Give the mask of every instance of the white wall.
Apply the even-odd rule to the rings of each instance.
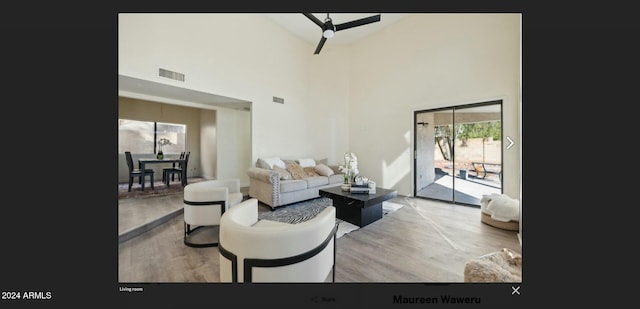
[[[293,158],[304,157],[329,158],[330,163],[337,163],[348,146],[348,116],[343,112],[348,104],[349,76],[348,58],[340,48],[323,50],[322,57],[312,54],[316,46],[303,41],[260,14],[228,14],[119,14],[119,74],[123,75],[244,100],[252,102],[252,133],[251,162],[255,162],[258,157],[277,156]],[[243,177],[247,171],[221,171],[222,166],[243,158],[220,156],[217,167],[219,175]],[[159,67],[186,74],[184,83],[156,76]],[[285,104],[271,102],[273,96],[284,98]],[[218,131],[223,130],[223,125],[218,118]]]
[[[203,110],[200,114],[200,128],[194,128],[195,130],[199,129],[200,142],[200,155],[202,159],[200,163],[202,172],[202,177],[206,179],[217,179],[218,146],[216,117],[217,113],[215,110]],[[188,126],[188,132],[191,132],[190,128]]]
[[[376,181],[379,186],[397,189],[399,194],[411,196],[413,183],[412,149],[413,111],[499,99],[503,99],[503,133],[519,144],[518,123],[518,103],[520,40],[519,14],[412,14],[375,34],[347,47],[326,45],[320,55],[314,55],[315,45],[302,41],[260,14],[119,14],[119,74],[240,99],[252,102],[251,125],[252,129],[251,161],[268,156],[329,158],[330,164],[341,163],[343,152],[350,151],[356,153],[362,174]],[[519,149],[514,147],[504,153],[504,193],[519,197]],[[155,76],[159,67],[187,74],[184,84]],[[242,158],[219,157],[218,169],[228,161]],[[272,103],[272,96],[284,97],[285,104]],[[243,176],[244,171],[236,171],[237,176]]]
[[[249,179],[247,171],[251,164],[250,126],[250,115],[248,111],[235,110],[231,109],[219,109],[217,113],[216,121],[217,125],[217,155],[218,153],[217,179],[239,178],[241,186],[249,186]]]
[[[518,112],[518,101],[520,53],[520,20],[518,14],[413,14],[376,34],[360,41],[352,47],[352,78],[350,82],[350,149],[358,155],[361,173],[376,181],[380,187],[393,187],[402,195],[412,195],[413,187],[412,145],[413,141],[413,111],[432,108],[487,101],[493,99],[503,99],[503,134],[512,138],[515,143],[519,143]],[[514,197],[519,196],[519,151],[517,147],[504,151],[504,193]]]

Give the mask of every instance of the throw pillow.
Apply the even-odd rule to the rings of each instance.
[[[302,167],[312,167],[316,165],[316,163],[314,159],[306,158],[302,159],[298,159],[298,164]]]
[[[315,160],[316,164],[316,165],[323,164],[328,166],[329,165],[328,162],[328,158],[323,158],[325,159]]]
[[[256,167],[266,169],[272,169],[268,162],[261,158],[260,158],[257,160]]]
[[[270,158],[264,158],[264,160],[268,163],[272,170],[273,166],[278,166],[282,168],[286,168],[286,166],[284,162],[278,157],[274,157]]]
[[[293,179],[297,179],[297,180],[306,178],[308,176],[302,167],[296,163],[288,163],[286,167],[287,171],[289,171],[293,178]]]
[[[315,171],[314,167],[304,167],[303,169],[309,177],[317,176],[321,176]]]
[[[280,179],[283,180],[291,180],[292,178],[292,176],[287,170],[282,168],[278,166],[274,166],[273,169],[276,172],[280,175]]]
[[[324,164],[319,164],[314,167],[315,172],[322,176],[330,176],[334,174],[334,172],[331,168]]]

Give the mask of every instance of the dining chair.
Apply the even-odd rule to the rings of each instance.
[[[167,167],[163,168],[162,180],[165,184],[166,182],[166,181],[165,177],[167,173],[165,172],[176,168],[176,162],[173,162],[171,167]],[[180,160],[184,159],[185,155],[185,152],[181,152],[179,158]],[[174,175],[176,174],[172,174],[172,177],[171,181],[173,181],[175,180]]]
[[[134,167],[132,156],[130,151],[125,151],[126,160],[129,172],[129,178],[128,191],[131,192],[131,190],[134,178],[138,177],[141,181],[142,191],[144,191],[145,187],[145,176],[149,176],[150,179],[151,189],[154,189],[154,169],[146,169],[142,170]]]
[[[163,168],[163,178],[165,179],[165,183],[169,188],[171,180],[170,177],[175,180],[174,175],[178,174],[177,175],[183,186],[187,186],[187,179],[186,175],[187,171],[187,167],[190,155],[190,152],[186,152],[184,157],[184,161],[177,167],[171,168]],[[183,177],[183,172],[186,177]]]

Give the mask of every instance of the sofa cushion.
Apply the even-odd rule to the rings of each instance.
[[[273,157],[269,158],[262,158],[262,160],[266,162],[269,166],[269,169],[273,169],[273,166],[278,166],[282,168],[286,168],[284,161],[283,161],[278,157]],[[260,162],[260,159],[257,161]]]
[[[324,159],[315,160],[316,164],[316,165],[323,164],[328,166],[329,165],[328,162],[328,158],[322,158]]]
[[[293,178],[299,180],[308,177],[307,173],[306,173],[302,167],[296,163],[290,163],[286,165],[286,169],[290,172]]]
[[[344,181],[344,175],[342,174],[333,174],[328,177],[328,180],[329,184],[343,183]]]
[[[303,180],[284,180],[280,182],[280,189],[281,193],[283,193],[302,190],[307,189],[307,181]]]
[[[276,165],[276,166],[273,167],[273,171],[277,172],[280,175],[280,179],[283,180],[289,180],[293,179],[292,175],[285,169],[280,167]]]
[[[269,165],[269,163],[263,159],[261,158],[259,158],[256,163],[256,167],[262,168],[265,169],[272,169],[271,165]]]
[[[297,161],[300,166],[304,168],[305,167],[312,167],[316,165],[316,163],[314,159],[308,158],[304,158],[302,159],[298,159]]]
[[[328,165],[334,172],[334,174],[340,174],[343,172],[341,171],[340,170],[339,165]]]
[[[305,167],[303,168],[306,173],[309,177],[320,176],[322,176],[315,171],[315,167]]]
[[[307,187],[309,188],[321,186],[326,185],[330,182],[328,182],[328,177],[322,176],[315,176],[311,177],[308,177],[304,179],[307,183]]]
[[[321,163],[322,164],[317,164],[314,168],[315,171],[318,175],[323,176],[330,176],[334,174],[334,171],[326,165]]]

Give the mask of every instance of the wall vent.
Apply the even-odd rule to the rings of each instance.
[[[176,80],[184,82],[185,78],[185,75],[181,73],[175,72],[168,70],[160,68],[159,69],[159,73],[158,71],[159,76]]]
[[[278,103],[284,104],[284,99],[282,98],[277,97],[273,96],[273,102]]]

